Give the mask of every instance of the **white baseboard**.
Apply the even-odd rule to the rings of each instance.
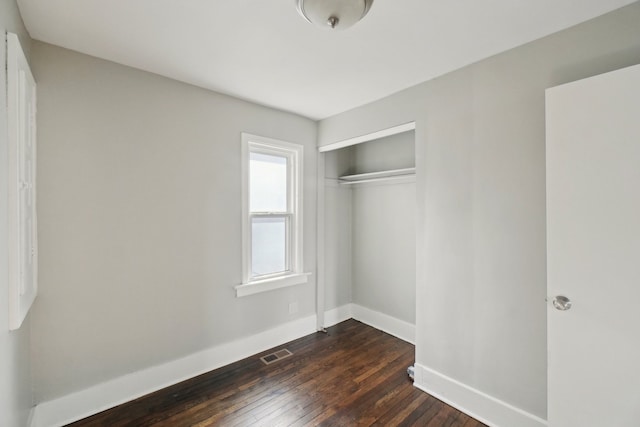
[[[199,352],[180,359],[120,377],[56,399],[39,404],[31,410],[29,427],[55,427],[62,426],[177,383],[287,342],[315,332],[316,328],[316,316],[312,315],[277,327],[261,333]],[[418,388],[492,427],[546,427],[548,422],[540,418],[419,364],[416,364],[414,385]],[[325,312],[325,326],[331,326],[352,318],[411,343],[415,340],[415,326],[382,313],[354,304],[348,304]]]
[[[413,344],[415,339],[415,325],[380,312],[375,311],[357,304],[350,303],[325,312],[325,327],[329,327],[346,320],[352,318],[408,342]]]
[[[348,304],[326,311],[324,317],[324,327],[330,327],[347,320],[353,318],[353,304]]]
[[[316,332],[316,316],[312,315],[233,342],[222,344],[182,358],[120,377],[56,399],[38,404],[31,413],[30,427],[57,427],[76,421],[158,390],[269,349],[298,338]]]
[[[352,304],[352,308],[353,318],[366,324],[403,340],[412,344],[415,344],[415,325],[380,312],[375,311],[357,304]]]
[[[422,365],[416,363],[414,386],[482,422],[492,427],[542,427],[547,426],[547,421],[471,387]]]

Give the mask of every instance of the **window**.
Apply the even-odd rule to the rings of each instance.
[[[38,273],[36,195],[36,104],[36,84],[16,34],[7,33],[7,84],[8,150],[7,173],[3,171],[8,179],[7,190],[8,216],[8,271],[7,276],[9,280],[9,330],[19,329],[38,293]]]
[[[302,272],[302,171],[303,146],[244,133],[242,139],[243,225],[243,283],[236,287],[238,297],[306,282],[308,276]]]

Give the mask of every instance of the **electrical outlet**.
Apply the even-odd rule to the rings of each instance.
[[[298,302],[297,301],[289,303],[289,314],[294,314],[298,312]]]

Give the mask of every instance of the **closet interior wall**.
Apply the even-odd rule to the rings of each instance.
[[[365,308],[415,325],[415,257],[416,249],[415,226],[416,197],[414,176],[351,184],[343,184],[339,177],[415,167],[415,131],[409,131],[325,153],[325,261],[326,265],[325,298],[325,311],[352,303]]]

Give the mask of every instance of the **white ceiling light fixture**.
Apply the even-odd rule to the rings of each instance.
[[[321,27],[325,28],[342,30],[350,27],[363,18],[368,12],[374,0],[296,0],[297,8],[300,14],[309,22]]]

